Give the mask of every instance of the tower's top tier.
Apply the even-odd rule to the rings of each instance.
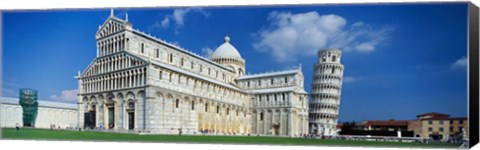
[[[323,49],[318,51],[319,63],[340,63],[340,60],[342,53],[341,49]]]

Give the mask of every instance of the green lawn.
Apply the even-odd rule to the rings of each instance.
[[[336,140],[323,140],[305,139],[295,138],[273,137],[262,137],[252,136],[248,137],[240,136],[202,136],[184,135],[180,136],[176,135],[143,135],[131,134],[113,133],[81,131],[83,132],[76,131],[71,131],[55,130],[51,131],[47,129],[38,129],[24,128],[17,132],[12,128],[2,128],[1,138],[4,139],[38,140],[66,140],[71,141],[75,140],[88,141],[117,141],[140,142],[164,142],[187,143],[210,143],[245,144],[294,145],[315,145],[326,146],[330,145],[341,146],[365,146],[388,147],[419,147],[442,148],[457,148],[459,145],[447,144],[434,144],[412,143],[388,142],[360,141]]]

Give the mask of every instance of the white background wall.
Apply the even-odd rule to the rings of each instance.
[[[61,128],[70,127],[76,127],[77,123],[77,110],[71,109],[59,108],[55,108],[43,107],[39,106],[37,118],[35,127],[40,128],[50,128],[50,124],[56,124],[57,128],[59,125]],[[6,104],[2,104],[0,112],[0,127],[15,127],[16,123],[19,123],[21,127],[23,125],[22,116],[22,109],[20,105]]]

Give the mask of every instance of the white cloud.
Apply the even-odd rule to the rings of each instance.
[[[18,98],[19,94],[19,88],[20,90],[23,86],[19,84],[18,83],[16,78],[5,78],[7,79],[2,79],[4,80],[0,82],[2,84],[1,91],[1,96],[12,97]]]
[[[9,88],[2,87],[2,96],[7,97],[12,97],[17,98],[19,97],[18,90],[16,90]]]
[[[162,21],[155,21],[154,24],[149,27],[149,30],[152,30],[158,28],[162,29],[170,27],[170,24],[174,24],[175,33],[177,34],[179,31],[179,29],[183,27],[185,23],[185,19],[186,15],[192,12],[197,12],[201,14],[205,17],[207,17],[211,14],[201,9],[203,8],[193,7],[195,8],[176,9],[174,10],[172,14],[165,15]]]
[[[350,76],[346,76],[345,78],[344,76],[343,82],[347,83],[351,83],[357,81],[358,79],[358,78]]]
[[[56,95],[51,95],[49,98],[49,100],[53,101],[62,102],[68,102],[72,103],[77,101],[77,98],[78,90],[76,89],[72,90],[64,90],[62,91],[60,96]]]
[[[362,43],[354,47],[359,51],[362,52],[370,52],[375,50],[375,47],[376,43],[370,42],[364,42],[366,43]]]
[[[464,55],[463,57],[457,60],[453,63],[451,65],[451,69],[457,69],[466,68],[467,66],[468,60]]]
[[[174,41],[170,42],[170,44],[180,47],[180,43],[177,41]]]
[[[375,51],[378,44],[386,38],[386,35],[393,29],[384,27],[380,28],[375,28],[363,22],[356,22],[349,26],[347,24],[347,20],[341,16],[333,14],[320,15],[316,11],[304,13],[294,14],[287,12],[274,12],[270,13],[267,19],[270,24],[253,35],[259,37],[253,45],[256,50],[263,52],[267,52],[271,53],[277,62],[288,61],[292,61],[303,55],[315,55],[319,49],[330,48],[340,48],[346,51],[354,51],[362,53],[367,53]]]
[[[208,47],[204,47],[203,49],[202,47],[202,51],[203,55],[207,58],[210,58],[211,56],[214,52],[214,50],[213,49]]]
[[[167,28],[169,26],[170,20],[169,18],[164,18],[164,19],[161,23],[161,27],[163,28]]]
[[[360,21],[361,22],[357,22],[353,24],[352,23],[352,27],[359,27],[365,25],[365,23]]]

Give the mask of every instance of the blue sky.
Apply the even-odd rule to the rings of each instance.
[[[417,114],[434,111],[459,116],[467,116],[467,73],[466,68],[467,46],[467,3],[445,4],[345,5],[227,7],[115,9],[115,16],[124,19],[127,12],[133,27],[202,55],[207,56],[221,44],[225,35],[229,35],[232,43],[246,60],[247,72],[254,73],[281,70],[302,64],[305,78],[305,90],[310,91],[313,66],[317,58],[316,51],[323,48],[337,47],[343,49],[342,61],[345,66],[339,121],[383,119],[414,119]],[[39,99],[75,103],[76,97],[77,81],[74,77],[78,71],[83,71],[96,55],[95,40],[94,34],[110,13],[110,9],[85,9],[77,10],[21,11],[3,12],[2,96],[18,97],[19,88],[29,87],[39,90]]]

